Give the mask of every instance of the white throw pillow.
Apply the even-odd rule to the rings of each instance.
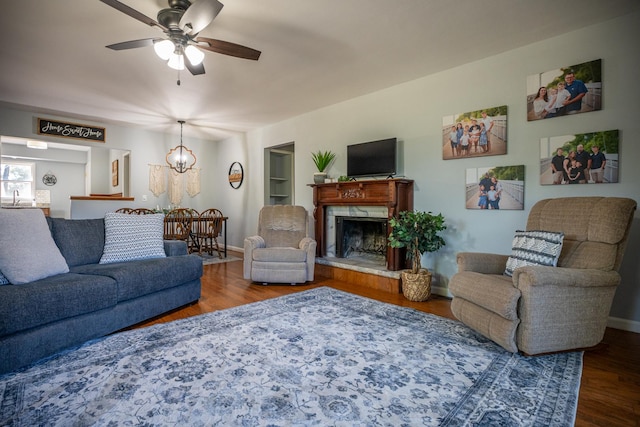
[[[561,252],[564,235],[562,232],[554,232],[534,230],[535,231],[525,231],[517,230],[515,234],[512,245],[512,253],[507,262],[504,274],[508,276],[512,276],[515,269],[522,266],[536,265],[549,266],[556,266]]]
[[[166,257],[163,240],[164,232],[164,214],[135,215],[109,212],[105,214],[105,242],[103,254],[100,260],[100,264],[105,264],[143,259],[158,258]]]
[[[68,272],[69,270],[67,263],[53,239],[42,209],[0,209],[0,270],[10,284],[18,285],[31,282],[51,276]]]

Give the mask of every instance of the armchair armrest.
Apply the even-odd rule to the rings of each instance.
[[[590,288],[605,287],[615,287],[621,282],[621,276],[615,271],[605,271],[594,269],[583,269],[541,266],[527,266],[514,269],[513,280],[514,286],[520,289],[526,286],[537,287],[549,286],[572,287]]]
[[[488,253],[466,252],[461,252],[457,254],[457,259],[458,271],[471,271],[486,274],[503,274],[505,270],[507,261],[509,257],[508,255],[492,254]]]
[[[267,246],[264,240],[261,236],[255,235],[256,236],[251,236],[244,239],[244,248],[243,275],[245,279],[251,279],[251,266],[253,259],[253,250],[259,248],[263,248]]]
[[[312,244],[313,246],[314,254],[315,252],[316,241],[310,237],[306,237],[301,240],[299,244],[299,248],[308,252],[311,246]]]
[[[306,251],[307,275],[307,280],[310,281],[314,280],[315,262],[315,258],[317,243],[313,238],[308,237],[304,237],[299,244],[299,249]]]

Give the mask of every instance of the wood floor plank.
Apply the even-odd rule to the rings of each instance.
[[[602,344],[593,350],[585,352],[576,422],[576,427],[621,427],[640,426],[640,334],[608,328]],[[433,295],[427,302],[411,302],[400,294],[358,286],[346,281],[316,275],[316,279],[310,284],[300,286],[282,285],[271,285],[267,286],[251,283],[242,278],[242,261],[224,263],[204,266],[204,275],[202,279],[202,296],[198,303],[182,308],[135,326],[141,327],[170,321],[277,297],[322,286],[326,286],[384,302],[411,308],[449,318],[454,319],[450,309],[450,299]],[[242,253],[233,254],[242,258]]]

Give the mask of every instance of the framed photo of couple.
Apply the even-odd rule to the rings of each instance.
[[[564,116],[600,110],[602,106],[602,59],[563,67],[527,77],[527,120],[532,121]]]

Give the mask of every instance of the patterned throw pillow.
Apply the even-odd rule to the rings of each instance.
[[[515,269],[522,266],[534,265],[551,266],[556,266],[561,252],[564,235],[562,232],[536,231],[524,231],[518,230],[515,234],[512,245],[512,253],[507,262],[504,274],[508,276],[512,276]]]
[[[100,264],[104,264],[144,259],[166,257],[163,240],[164,232],[164,214],[137,215],[114,213],[105,213],[105,242],[103,254],[100,260]]]
[[[10,283],[7,278],[3,275],[1,271],[0,272],[0,285],[5,285],[10,284]]]

